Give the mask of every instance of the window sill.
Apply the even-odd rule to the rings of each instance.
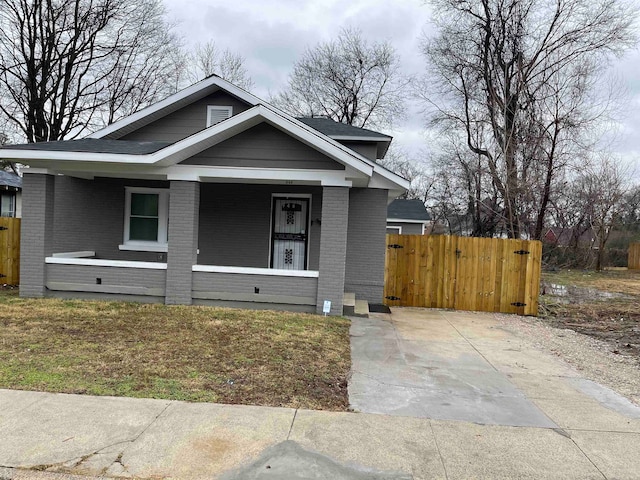
[[[125,243],[118,246],[119,250],[132,251],[137,251],[160,252],[168,252],[168,244],[152,243]]]

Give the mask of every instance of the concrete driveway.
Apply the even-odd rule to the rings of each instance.
[[[410,308],[395,308],[391,315],[376,315],[369,319],[354,319],[351,330],[353,372],[349,387],[349,397],[352,408],[361,412],[446,420],[466,421],[479,424],[558,429],[563,427],[559,411],[571,410],[570,405],[587,400],[595,401],[613,411],[629,414],[633,418],[640,418],[640,409],[608,389],[582,378],[579,373],[560,360],[536,350],[500,327],[499,321],[491,314]]]

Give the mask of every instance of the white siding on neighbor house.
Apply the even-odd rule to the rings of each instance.
[[[401,228],[401,234],[406,235],[420,235],[424,234],[424,223],[420,223],[394,222],[387,222],[387,228]],[[387,233],[399,233],[396,231],[392,232]]]

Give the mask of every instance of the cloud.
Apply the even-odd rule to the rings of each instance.
[[[349,0],[271,0],[267,2],[256,0],[244,0],[240,2],[221,2],[214,0],[165,0],[170,17],[179,22],[177,28],[188,45],[213,40],[222,48],[228,48],[246,58],[245,66],[256,84],[253,93],[265,99],[283,88],[294,63],[307,48],[336,37],[342,27],[358,27],[369,41],[389,41],[400,56],[402,74],[419,75],[425,71],[426,65],[419,49],[423,32],[428,35],[435,33],[430,20],[431,10],[422,0]],[[629,91],[630,100],[626,105],[627,112],[618,118],[621,133],[615,149],[631,159],[640,149],[640,53],[636,50],[613,64],[614,70]],[[424,138],[424,117],[407,91],[408,108],[406,120],[388,133],[411,155],[418,154],[428,144]]]

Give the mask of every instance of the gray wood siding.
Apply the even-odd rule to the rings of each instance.
[[[251,295],[255,295],[255,288],[259,288],[259,294],[256,295],[256,301],[259,301],[259,295],[269,295],[303,297],[313,298],[315,303],[318,282],[317,278],[275,276],[202,272],[193,272],[193,292],[224,292]]]
[[[165,116],[120,138],[121,140],[142,141],[151,141],[176,142],[194,134],[206,128],[207,110],[207,105],[232,106],[234,116],[250,108],[246,103],[224,92],[217,92]]]
[[[125,186],[138,186],[162,188],[169,188],[169,182],[156,182],[137,180],[98,178],[94,180],[87,180],[63,176],[55,176],[56,183],[54,207],[53,252],[63,252],[93,250],[98,258],[120,260],[143,261],[166,261],[166,256],[153,252],[120,251],[118,247],[123,241],[125,197]]]
[[[344,170],[344,166],[274,127],[263,122],[180,163],[190,165],[227,166],[269,168],[292,168],[338,170]]]
[[[320,224],[317,220],[321,218],[322,200],[322,189],[318,187],[296,187],[264,185],[220,184],[202,184],[200,201],[199,248],[198,263],[205,265],[236,266],[269,268],[269,256],[271,228],[271,193],[312,193],[311,206],[311,217],[312,223],[309,234],[309,257],[308,270],[318,270],[319,254]]]
[[[377,156],[377,143],[373,142],[361,142],[347,141],[343,141],[337,140],[342,144],[355,151],[366,158],[370,160],[375,161]]]

